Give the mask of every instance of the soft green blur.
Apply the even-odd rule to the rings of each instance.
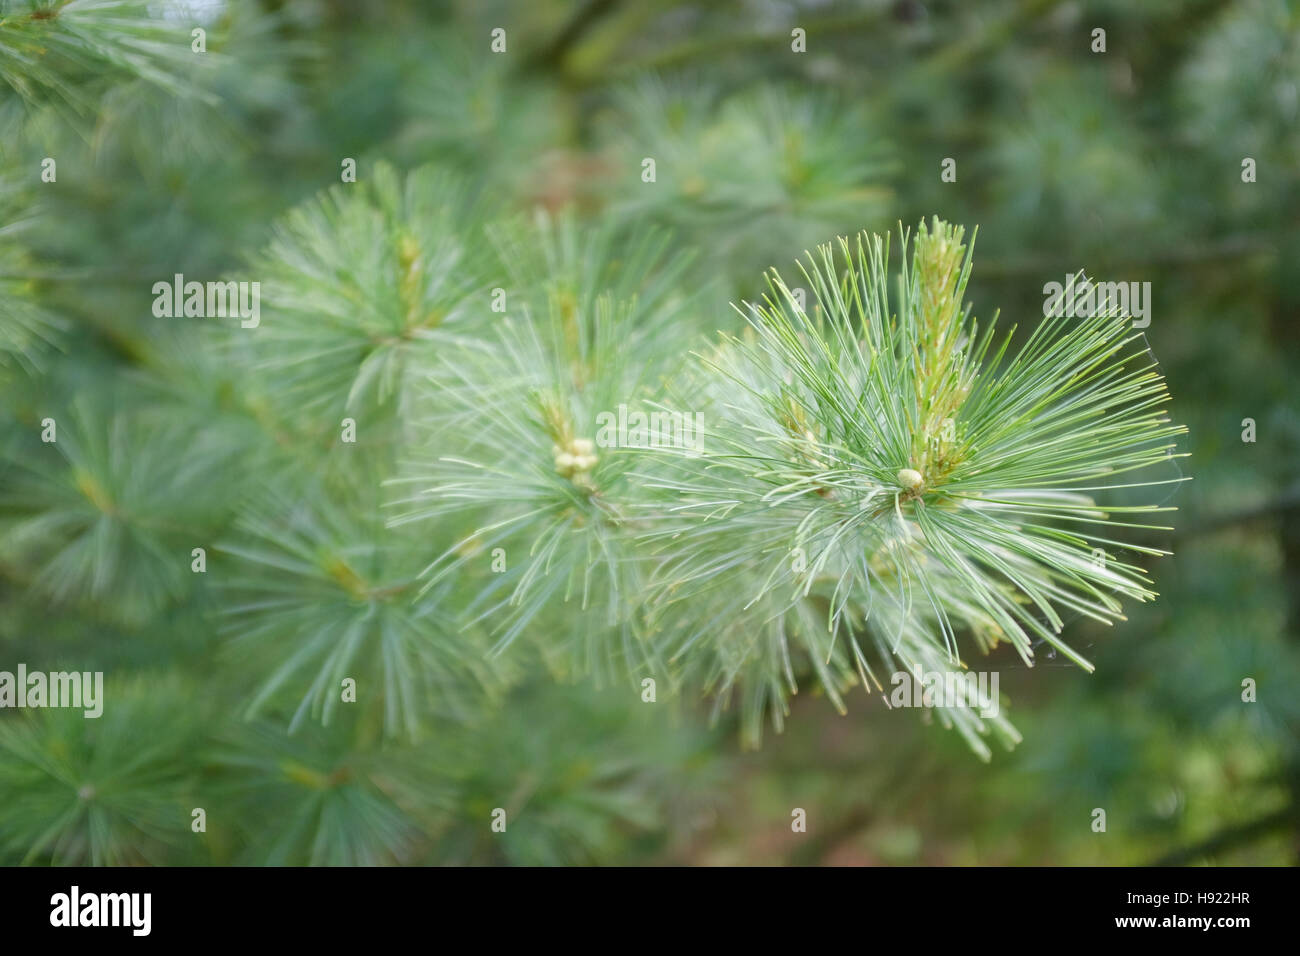
[[[58,82],[41,75],[18,95],[12,25],[0,28],[0,305],[0,669],[104,670],[110,702],[98,722],[55,710],[0,714],[0,863],[805,864],[1294,864],[1300,843],[1300,8],[1287,0],[753,2],[220,0],[160,5],[183,52],[194,24],[205,25],[210,61],[154,64],[162,78],[76,51]],[[240,554],[280,515],[319,504],[321,530],[308,547],[351,559],[365,534],[382,535],[377,477],[311,451],[312,429],[281,431],[286,396],[251,354],[242,366],[214,348],[215,333],[151,315],[151,283],[174,275],[256,277],[280,216],[338,181],[343,158],[355,158],[360,186],[384,161],[405,172],[430,163],[456,178],[474,217],[570,208],[586,222],[662,224],[694,258],[681,277],[696,297],[678,345],[684,354],[740,320],[727,303],[759,293],[761,273],[840,233],[891,230],[933,214],[978,230],[970,297],[977,314],[1028,329],[1042,313],[1044,284],[1075,273],[1152,285],[1147,343],[1170,383],[1173,417],[1190,428],[1172,536],[1148,539],[1175,552],[1149,565],[1160,598],[1111,629],[1075,621],[1065,636],[1097,665],[1093,675],[1045,654],[1031,671],[1006,647],[978,667],[997,671],[1024,743],[981,764],[956,735],[858,691],[842,717],[807,685],[784,725],[755,751],[740,750],[736,715],[690,697],[648,708],[626,681],[585,679],[530,645],[479,674],[480,645],[454,671],[466,676],[414,738],[386,734],[382,709],[307,715],[287,733],[305,687],[245,718],[274,665],[293,653],[291,629],[246,652],[227,590]],[[78,451],[69,460],[39,440],[50,414]],[[323,504],[294,468],[354,490]],[[415,542],[411,562],[430,562],[450,541]],[[329,625],[324,603],[304,610],[294,626]],[[208,546],[209,572],[189,572],[195,543]],[[42,158],[58,158],[57,185],[40,181]],[[658,163],[654,189],[641,181],[643,157]],[[507,834],[490,831],[494,809],[507,809]],[[493,29],[506,29],[506,53],[490,53]],[[807,810],[807,833],[791,832],[793,809]],[[316,380],[300,394],[329,396],[330,382]]]

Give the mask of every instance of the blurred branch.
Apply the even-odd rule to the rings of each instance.
[[[532,67],[554,68],[560,65],[570,50],[585,33],[599,20],[611,12],[618,3],[618,0],[590,0],[570,18],[554,39],[532,55],[528,65]]]
[[[646,69],[664,69],[701,56],[714,57],[722,51],[763,47],[790,41],[789,29],[783,27],[780,31],[735,32],[723,35],[711,35],[686,41],[649,56],[627,60],[616,69],[620,74]],[[1026,0],[1017,9],[1003,19],[962,42],[947,46],[911,65],[920,73],[948,71],[971,59],[991,46],[1001,42],[1023,25],[1056,5],[1057,0]],[[809,38],[820,35],[837,35],[869,25],[879,25],[895,16],[893,5],[884,5],[868,11],[799,23]],[[890,89],[909,88],[908,82],[901,82]]]
[[[1129,254],[1102,256],[1091,267],[1095,269],[1121,266],[1128,269],[1150,266],[1161,267],[1194,265],[1199,268],[1211,263],[1222,262],[1236,268],[1236,263],[1231,260],[1259,255],[1276,255],[1277,246],[1270,235],[1256,235],[1247,236],[1238,235],[1213,243],[1155,251],[1145,256]],[[980,259],[981,278],[1006,278],[1050,272],[1058,267],[1060,262],[1041,257],[1010,260]]]
[[[732,32],[724,35],[711,34],[677,44],[657,53],[625,61],[615,69],[618,74],[626,74],[644,70],[658,70],[674,66],[701,56],[714,56],[723,51],[734,51],[779,44],[790,40],[789,29],[775,32],[771,31]],[[836,34],[880,22],[888,17],[888,10],[878,9],[870,11],[798,24],[804,29],[808,37],[827,34]],[[595,74],[583,77],[584,82],[594,82]]]
[[[1300,485],[1296,485],[1285,491],[1276,497],[1249,508],[1212,517],[1198,525],[1177,529],[1174,533],[1175,542],[1181,544],[1192,538],[1215,533],[1226,528],[1267,518],[1275,517],[1300,508]]]
[[[847,841],[858,834],[874,821],[875,816],[864,807],[859,806],[838,821],[829,829],[812,835],[791,853],[789,863],[793,866],[808,866],[821,865],[829,855]]]
[[[1275,831],[1282,829],[1295,822],[1296,809],[1289,805],[1281,810],[1245,824],[1226,828],[1203,841],[1170,853],[1150,864],[1154,866],[1186,866],[1206,856],[1212,856],[1237,847],[1247,845]]]
[[[972,59],[990,47],[1002,44],[1025,24],[1058,5],[1058,0],[1024,0],[1016,10],[986,28],[968,35],[968,39],[944,47],[914,65],[917,73],[921,76],[949,71]],[[908,80],[892,88],[901,90],[907,86]]]

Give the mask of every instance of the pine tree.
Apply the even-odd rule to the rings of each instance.
[[[589,21],[554,2],[429,11],[416,2],[348,12],[329,4],[0,0],[0,669],[105,672],[103,718],[51,707],[0,713],[0,864],[556,864],[699,858],[787,816],[791,793],[855,835],[866,804],[897,825],[871,837],[875,859],[911,860],[907,833],[951,817],[976,835],[953,856],[1033,861],[1036,841],[1065,861],[1112,862],[1217,853],[1214,833],[1260,820],[1282,842],[1296,820],[1295,676],[1294,392],[1288,380],[1296,192],[1280,171],[1295,166],[1295,18],[1281,1],[1107,12],[1111,42],[1140,35],[1121,59],[1092,57],[1077,12],[999,1],[982,30],[958,7],[791,6],[815,53],[791,50],[790,25],[746,2],[691,8],[615,4]],[[1147,329],[1112,303],[1051,315],[1039,290],[1084,267],[1091,278],[1156,276],[1162,325]],[[177,276],[204,283],[258,284],[259,316],[159,314],[157,286]],[[988,671],[1005,673],[1015,692],[907,713],[890,706],[899,682]],[[1065,820],[1076,798],[1164,820],[1116,849],[1099,849]],[[830,773],[812,743],[847,725],[861,759]],[[742,767],[758,794],[700,851],[702,821],[739,801]],[[1247,410],[1274,444],[1267,460],[1236,436]],[[1269,681],[1257,708],[1242,710],[1241,679]],[[491,53],[489,32],[505,23],[506,53]],[[1242,178],[1242,149],[1260,169],[1258,184]],[[1277,539],[1253,529],[1276,513]]]

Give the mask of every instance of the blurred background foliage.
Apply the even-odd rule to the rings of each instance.
[[[0,863],[1293,864],[1300,849],[1300,189],[1300,7],[1290,0],[989,0],[725,0],[713,3],[532,0],[0,0],[0,669],[106,671],[105,717],[45,709],[0,715]],[[842,717],[818,694],[800,696],[784,732],[742,752],[732,711],[715,724],[693,696],[646,706],[627,682],[583,679],[538,641],[493,658],[488,627],[456,632],[456,577],[416,595],[420,570],[475,527],[471,517],[386,529],[381,482],[395,474],[409,429],[438,429],[422,407],[412,362],[500,332],[466,301],[509,275],[541,304],[613,284],[637,237],[669,235],[672,289],[650,289],[674,319],[660,348],[680,356],[740,321],[727,303],[760,292],[761,272],[836,234],[890,228],[933,214],[980,229],[970,301],[1025,327],[1041,314],[1044,284],[1074,273],[1153,284],[1149,343],[1171,384],[1174,417],[1190,427],[1172,556],[1153,564],[1158,599],[1112,629],[1075,621],[1064,636],[1098,665],[1093,676],[1048,655],[1030,672],[1005,648],[993,657],[1025,743],[982,765],[955,735],[859,693]],[[263,337],[241,337],[216,323],[154,317],[151,284],[178,274],[263,281]],[[340,674],[389,691],[353,708],[331,705]],[[369,430],[365,455],[340,452],[336,423],[351,413]],[[411,248],[437,257],[455,281],[434,286],[413,264]],[[548,610],[530,626],[555,634],[577,625]],[[191,547],[207,547],[208,573],[190,573]],[[344,157],[357,160],[358,183],[338,183]],[[808,834],[791,833],[792,808],[808,810]],[[508,810],[508,833],[489,832],[495,807]],[[493,28],[506,29],[506,53],[488,52]],[[58,443],[40,442],[44,418],[58,421]],[[57,183],[41,182],[43,158],[57,158]],[[656,158],[657,183],[641,182],[642,158]],[[207,832],[191,833],[192,808],[207,810]],[[1258,682],[1258,703],[1241,702],[1243,679]],[[791,52],[792,29],[806,30],[807,53]],[[206,30],[206,54],[191,52],[194,27]],[[1108,811],[1106,834],[1090,829],[1096,807]],[[956,183],[939,178],[944,158],[956,159]],[[1244,157],[1256,160],[1257,182],[1242,182]]]

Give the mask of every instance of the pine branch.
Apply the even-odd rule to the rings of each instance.
[[[105,75],[144,80],[175,95],[216,102],[212,95],[193,82],[194,76],[212,66],[192,54],[189,25],[161,18],[146,0],[5,0],[0,5],[0,80],[31,106],[47,99],[74,116],[87,115],[94,109],[96,84],[88,83],[88,78],[102,79]]]
[[[1018,352],[970,319],[961,298],[972,264],[960,231],[937,220],[904,242],[897,314],[890,310],[885,239],[865,236],[820,247],[800,270],[812,296],[808,308],[775,271],[764,304],[745,306],[752,334],[727,339],[707,363],[728,387],[714,389],[706,454],[669,456],[648,469],[647,488],[659,492],[659,526],[645,537],[657,556],[655,584],[661,614],[685,628],[669,657],[714,658],[706,683],[727,692],[744,664],[777,704],[794,685],[789,663],[792,648],[804,652],[834,702],[855,670],[864,687],[883,686],[867,659],[868,650],[914,674],[965,667],[955,638],[968,630],[983,650],[1008,640],[1028,665],[1040,640],[1087,669],[1092,667],[1059,637],[1068,613],[1110,622],[1122,617],[1120,599],[1150,600],[1154,596],[1141,569],[1120,559],[1114,530],[1153,527],[1132,519],[1170,509],[1155,505],[1099,505],[1091,493],[1162,483],[1148,474],[1174,457],[1173,438],[1184,431],[1163,417],[1164,383],[1133,343],[1127,320],[1108,312],[1078,321],[1046,318]],[[966,710],[945,714],[983,754],[982,722]],[[805,602],[815,597],[826,602],[820,638],[806,619]],[[770,629],[776,652],[768,664],[752,638],[757,626]],[[1135,552],[1157,555],[1160,550],[1131,544]]]

